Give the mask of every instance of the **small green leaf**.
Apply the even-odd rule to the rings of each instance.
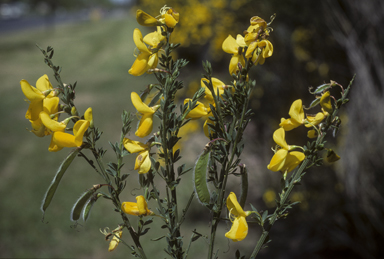
[[[58,169],[54,178],[45,195],[43,199],[43,202],[41,208],[41,209],[44,213],[50,204],[60,182],[65,172],[76,156],[76,155],[82,150],[78,148],[73,150],[72,150],[68,156],[67,156]]]
[[[210,202],[210,195],[207,184],[206,178],[206,173],[207,171],[210,154],[210,150],[207,149],[206,148],[198,158],[196,162],[195,166],[193,170],[194,180],[194,185],[195,191],[197,195],[198,200],[204,205],[208,205]]]
[[[317,87],[314,92],[310,92],[313,94],[319,94],[330,88],[331,88],[331,84],[327,83],[329,84],[324,84]]]
[[[308,109],[312,108],[316,106],[320,103],[320,98],[317,98],[313,101],[312,101]]]

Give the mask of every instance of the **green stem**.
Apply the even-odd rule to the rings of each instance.
[[[211,232],[211,236],[209,248],[208,258],[211,259],[213,256],[214,243],[216,234],[217,227],[220,221],[220,216],[223,208],[223,204],[225,192],[229,171],[231,170],[236,148],[242,137],[243,133],[243,125],[245,114],[246,113],[249,101],[249,94],[247,99],[246,98],[239,121],[239,125],[238,130],[235,141],[232,146],[231,156],[228,164],[227,159],[223,165],[225,169],[220,179],[222,184],[220,190],[218,200],[218,205],[217,207],[218,211],[214,213],[213,217]]]
[[[280,206],[277,207],[274,213],[269,221],[269,225],[268,230],[264,230],[262,235],[257,243],[255,248],[252,253],[250,259],[255,259],[258,253],[261,249],[273,225],[278,218],[278,217],[280,210],[284,208],[284,206],[283,206],[288,198],[296,182],[301,176],[307,165],[310,160],[310,158],[306,158],[296,172],[289,185],[287,190],[283,195],[280,202]]]
[[[120,140],[119,149],[120,151],[120,155],[118,157],[118,166],[117,175],[120,180],[120,168],[123,160],[123,156],[122,158],[121,153],[123,150],[124,135],[122,131],[121,133]]]
[[[127,228],[130,233],[131,236],[141,256],[141,258],[145,259],[147,258],[145,253],[140,243],[139,238],[137,234],[132,227],[130,223],[128,218],[126,216],[123,211],[120,210],[120,213],[122,218],[124,222],[125,227]]]

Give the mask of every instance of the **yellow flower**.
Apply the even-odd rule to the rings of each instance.
[[[267,40],[269,33],[267,29],[266,30],[267,24],[261,17],[255,16],[250,19],[250,25],[245,33],[244,41],[248,48],[245,54],[245,58],[251,58],[254,65],[260,64],[264,64],[266,58],[272,56],[273,52],[273,46],[271,42]]]
[[[137,21],[140,25],[147,26],[155,26],[166,25],[167,27],[174,28],[179,21],[179,13],[178,13],[170,7],[168,7],[164,6],[160,11],[160,15],[158,19],[150,15],[139,9],[136,13],[136,17]]]
[[[273,46],[271,42],[267,40],[263,40],[259,42],[258,41],[257,46],[260,50],[260,52],[257,51],[253,52],[252,61],[253,63],[254,61],[254,65],[261,64],[261,65],[264,64],[266,58],[271,57],[273,53]]]
[[[142,138],[148,136],[151,132],[153,128],[153,116],[155,112],[156,111],[154,107],[150,107],[143,102],[138,94],[132,91],[131,96],[131,100],[134,106],[141,115],[141,118],[136,133],[135,131],[135,135]]]
[[[313,129],[311,131],[310,129],[307,133],[307,137],[310,138],[316,138],[318,135],[317,131]]]
[[[128,152],[133,153],[139,153],[137,157],[136,157],[134,170],[138,169],[138,173],[140,174],[144,174],[148,172],[150,170],[151,166],[151,162],[149,152],[150,147],[149,146],[138,141],[134,141],[130,139],[126,138],[125,137],[123,143]]]
[[[135,29],[133,34],[133,38],[137,49],[139,50],[139,54],[138,54],[134,63],[128,72],[135,76],[139,76],[143,74],[149,70],[155,68],[158,62],[158,49],[161,45],[161,43],[165,38],[161,34],[160,26],[156,32],[150,33],[143,38],[142,34],[139,29]],[[147,44],[151,47],[149,49],[146,44]]]
[[[323,122],[324,118],[329,114],[327,113],[320,112],[315,115],[307,115],[307,116],[306,120],[310,123],[306,124],[305,123],[305,127],[312,127],[318,125],[322,120]]]
[[[206,116],[210,113],[210,108],[205,106],[204,104],[198,101],[197,100],[197,105],[194,109],[190,111],[186,117],[187,119],[189,118],[194,120]],[[190,101],[192,100],[190,98],[186,98],[184,101],[184,105],[188,104],[189,100]]]
[[[51,83],[50,83],[47,75],[43,75],[38,79],[36,83],[36,87],[31,86],[25,79],[20,81],[21,88],[24,94],[28,100],[30,104],[25,116],[31,122],[32,128],[31,132],[40,137],[47,135],[44,127],[39,118],[40,112],[44,111],[44,106],[45,100],[47,100],[54,97],[55,94],[52,87]],[[54,102],[58,102],[59,98],[55,97],[56,98]],[[55,113],[58,111],[56,109]]]
[[[178,150],[176,149],[181,149],[186,141],[191,138],[192,135],[200,130],[200,126],[199,122],[195,121],[189,121],[189,122],[181,127],[178,133],[178,137],[181,137],[173,148],[174,151]]]
[[[239,69],[238,67],[238,63],[241,63],[243,67],[245,66],[245,62],[244,58],[242,54],[243,52],[243,48],[247,46],[246,45],[244,41],[244,39],[241,35],[237,35],[236,40],[230,35],[223,41],[222,48],[224,52],[228,53],[233,55],[230,61],[229,68],[229,72],[232,76],[232,74],[236,74]]]
[[[231,220],[232,224],[230,231],[225,234],[225,237],[231,239],[235,242],[243,240],[247,235],[248,233],[248,227],[246,219],[246,217],[250,215],[251,213],[250,211],[244,212],[237,200],[235,193],[231,192],[228,197],[227,200],[227,207],[229,211],[229,219]]]
[[[63,131],[57,131],[53,132],[51,143],[49,147],[49,151],[54,152],[61,150],[64,147],[80,147],[83,143],[83,136],[84,134],[87,130],[89,126],[89,121],[85,120],[78,120],[75,124],[73,128],[73,135],[68,133],[66,133]],[[60,126],[56,124],[57,128],[60,128]],[[54,123],[51,124],[54,125]]]
[[[302,152],[292,151],[291,153],[292,147],[287,144],[285,140],[285,132],[283,128],[280,128],[274,132],[273,137],[274,141],[282,148],[277,150],[271,160],[269,165],[267,167],[269,170],[277,172],[278,171],[287,172],[291,171],[304,160],[305,156]]]
[[[208,125],[208,123],[213,125],[215,124],[214,121],[210,120],[211,119],[207,118],[203,126],[203,128],[205,136],[209,138],[210,129]]]
[[[331,113],[333,112],[333,109],[332,104],[330,99],[330,95],[329,90],[322,95],[322,96],[320,100],[320,104],[323,110],[315,115],[307,115],[307,121],[310,122],[304,126],[309,127],[315,126],[319,124]]]
[[[219,96],[221,96],[224,92],[224,90],[227,86],[220,80],[216,78],[212,77],[212,83],[215,94],[217,94],[217,90],[219,90]],[[204,78],[202,78],[201,81],[201,87],[205,89],[205,94],[204,98],[213,104],[214,102],[213,96],[211,92],[205,84],[204,82],[208,82],[208,79]]]
[[[51,120],[51,116],[53,116],[52,120],[53,120],[57,121],[58,117],[58,113],[57,115],[59,103],[59,98],[57,97],[53,97],[51,98],[47,98],[43,100],[43,111],[39,111],[41,110],[39,109],[38,117],[39,116],[37,120],[33,120],[35,121],[30,120],[32,127],[32,132],[36,135],[40,137],[41,137],[52,134],[50,130],[46,128],[45,124],[42,122],[41,118],[41,114],[44,113],[48,115]],[[37,111],[33,109],[32,109],[31,109],[33,113]]]
[[[148,209],[148,206],[144,196],[141,195],[136,197],[137,202],[123,202],[121,208],[123,211],[125,213],[136,216],[144,216],[153,215],[154,213]]]
[[[330,96],[330,92],[328,91],[326,92],[322,95],[322,96],[320,100],[320,104],[324,111],[328,113],[332,113],[333,111],[333,109]]]
[[[120,240],[122,236],[122,230],[119,230],[113,233],[113,235],[114,235],[111,241],[110,242],[108,251],[111,252],[116,249],[116,248],[120,242]]]
[[[328,163],[333,163],[339,160],[340,158],[340,156],[335,153],[332,149],[328,149],[327,152],[327,154],[325,158],[323,159]]]
[[[90,128],[93,128],[94,127],[93,116],[93,112],[91,107],[90,107],[85,111],[84,115],[84,119],[90,122]]]
[[[282,118],[280,123],[279,126],[283,128],[284,128],[285,131],[289,131],[303,124],[304,124],[304,112],[301,99],[297,99],[299,100],[294,101],[290,108],[289,113],[289,114],[291,118],[289,119]]]

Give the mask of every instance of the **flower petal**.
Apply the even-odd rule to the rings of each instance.
[[[234,38],[230,35],[223,41],[222,48],[224,52],[231,54],[238,54],[238,50],[239,46]]]
[[[326,117],[324,113],[320,112],[318,113],[314,116],[307,115],[307,121],[311,123],[312,124],[304,124],[306,125],[304,126],[309,128],[313,126],[311,125],[317,125],[322,121],[323,121],[325,117]]]
[[[296,151],[292,151],[287,154],[287,157],[284,166],[281,170],[281,171],[286,172],[290,172],[298,166],[305,158],[305,157],[304,153]]]
[[[131,99],[132,103],[139,113],[144,114],[154,114],[155,111],[142,101],[140,97],[136,92],[132,92],[131,95]]]
[[[209,111],[208,113],[206,106],[205,108],[204,104],[198,101],[197,100],[197,105],[194,109],[190,111],[186,117],[187,119],[189,118],[194,119],[198,119],[204,116],[208,115]],[[188,104],[189,100],[192,100],[188,98],[184,100],[184,105],[187,104]]]
[[[116,232],[115,232],[113,237],[111,241],[110,242],[109,246],[108,251],[111,252],[116,249],[116,248],[120,242],[120,239],[122,235],[122,231],[121,230]],[[117,235],[118,237],[115,236]]]
[[[140,53],[137,57],[132,66],[129,70],[128,73],[134,76],[140,76],[147,72],[150,67],[149,67],[148,63],[150,56],[151,55],[145,52],[144,53]]]
[[[235,242],[240,241],[241,241],[247,236],[248,232],[248,225],[245,217],[243,216],[241,216],[234,219],[232,226],[229,232],[226,233],[225,236]]]
[[[296,120],[289,119],[285,119],[283,118],[282,117],[281,122],[279,125],[280,127],[284,128],[285,131],[289,131],[300,126],[302,124],[297,123]]]
[[[273,138],[276,144],[277,144],[284,149],[289,150],[289,147],[285,140],[285,132],[283,128],[278,128],[273,134]]]
[[[43,102],[41,101],[35,101],[31,102],[25,116],[25,118],[30,120],[33,121],[37,120],[39,119],[39,115],[43,110]]]
[[[45,74],[39,78],[36,83],[36,88],[42,92],[49,90],[51,90],[53,88],[51,84],[47,75]]]
[[[231,214],[236,217],[240,216],[244,216],[245,217],[246,215],[242,208],[238,202],[235,193],[231,192],[228,196],[227,201],[227,207]]]
[[[31,86],[26,80],[21,80],[20,82],[21,88],[24,94],[29,101],[34,102],[43,100],[45,97],[45,95],[40,91],[36,88]]]
[[[156,26],[161,24],[157,19],[150,15],[139,9],[136,13],[136,19],[139,24],[143,26]]]
[[[142,143],[138,141],[134,141],[130,139],[126,138],[124,138],[123,143],[124,147],[126,148],[128,152],[133,153],[135,153],[143,151],[147,149],[148,149],[148,145]]]
[[[58,147],[77,147],[76,143],[75,142],[75,136],[71,135],[71,134],[59,131],[53,133],[52,140]]]
[[[141,195],[136,197],[138,209],[139,211],[139,215],[143,215],[145,216],[150,214],[151,212],[148,208],[147,202],[146,201],[144,197],[144,196]]]
[[[140,120],[139,125],[136,132],[135,131],[135,135],[142,138],[147,136],[152,132],[153,126],[153,114],[144,114]]]
[[[151,164],[149,157],[149,151],[147,150],[140,152],[137,157],[136,157],[134,170],[140,169],[139,170],[139,174],[143,174],[148,172],[150,170]],[[148,157],[149,161],[147,159]]]
[[[133,35],[133,39],[136,46],[140,51],[140,52],[144,53],[151,54],[151,53],[148,49],[144,42],[143,43],[143,38],[142,34],[140,30],[136,28],[134,31]]]
[[[52,131],[53,132],[59,131],[64,132],[65,128],[66,128],[66,124],[58,122],[58,121],[51,119],[50,115],[44,111],[40,113],[40,118],[45,127]]]
[[[303,100],[299,99],[293,102],[290,108],[289,113],[290,117],[297,123],[302,124],[304,121],[304,112],[303,108],[302,101]]]
[[[121,208],[122,209],[124,213],[132,215],[137,216],[139,215],[139,211],[138,208],[137,203],[133,202],[123,202]]]
[[[325,111],[329,113],[332,113],[333,111],[333,109],[330,96],[330,92],[328,91],[326,92],[321,96],[320,103],[321,106],[324,110]]]
[[[280,171],[284,166],[288,154],[288,150],[284,149],[281,149],[277,151],[272,158],[269,165],[266,167],[270,170],[276,172]]]

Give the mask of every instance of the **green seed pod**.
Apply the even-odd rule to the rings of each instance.
[[[100,193],[96,193],[92,195],[94,196],[90,198],[84,207],[84,209],[82,215],[83,220],[86,221],[88,218],[90,214],[92,208],[95,203],[98,199],[98,198],[102,196],[102,194]]]
[[[72,150],[70,154],[67,156],[58,169],[55,176],[46,193],[43,199],[41,209],[44,213],[45,212],[49,205],[54,195],[63,176],[67,169],[81,149],[77,148],[77,149]]]
[[[210,193],[208,189],[207,182],[206,172],[207,172],[208,165],[210,154],[210,150],[206,147],[202,153],[201,153],[196,162],[195,166],[193,170],[194,184],[194,188],[198,199],[200,203],[207,206],[210,202]]]
[[[100,188],[100,185],[95,185],[94,187],[88,190],[81,195],[74,205],[71,212],[71,220],[73,221],[77,221],[80,217],[82,211],[85,205],[98,188]]]
[[[240,201],[239,203],[242,208],[244,208],[247,197],[248,189],[248,178],[247,169],[245,164],[241,164],[243,165],[239,165],[241,174],[241,190]]]

